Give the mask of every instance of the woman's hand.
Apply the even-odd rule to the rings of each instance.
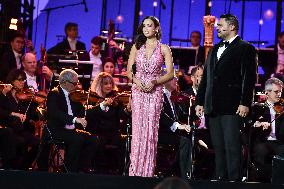
[[[145,84],[143,83],[139,80],[138,79],[135,83],[137,88],[141,91],[145,91]]]
[[[11,116],[17,117],[21,120],[22,124],[26,119],[26,115],[19,113],[13,112],[12,111]]]
[[[113,99],[111,98],[104,98],[106,99],[102,102],[103,106],[107,107],[105,106],[111,106],[113,102]]]
[[[10,91],[12,91],[10,90],[14,87],[10,84],[5,84],[3,89],[2,92],[6,97],[6,94]]]
[[[151,92],[154,87],[157,83],[157,81],[155,80],[153,80],[147,84],[144,88],[144,92]]]

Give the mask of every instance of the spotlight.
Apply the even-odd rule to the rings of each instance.
[[[9,24],[9,29],[13,30],[17,30],[18,29],[17,25],[18,19],[12,18],[11,17],[10,26]]]

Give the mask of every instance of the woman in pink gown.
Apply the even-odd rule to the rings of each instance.
[[[159,122],[163,101],[163,86],[162,84],[172,79],[174,75],[172,57],[170,49],[168,46],[160,43],[161,33],[160,24],[157,18],[149,16],[144,18],[138,29],[138,36],[131,50],[129,58],[127,71],[129,79],[133,81],[132,92],[132,135],[130,161],[129,174],[131,176],[153,177],[155,169],[158,135]],[[167,74],[162,75],[162,66],[165,62]]]

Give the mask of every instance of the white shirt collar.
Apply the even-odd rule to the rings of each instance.
[[[90,58],[101,58],[101,54],[100,53],[97,55],[93,55],[91,50],[90,52],[89,50],[89,54]]]
[[[77,41],[77,39],[74,40],[68,37],[67,38],[68,42],[71,43],[76,43]]]
[[[237,35],[231,38],[232,39],[226,40],[230,43],[229,44],[235,39],[239,36]],[[223,41],[224,41],[224,40],[223,39]]]
[[[62,90],[65,96],[68,97],[69,93],[69,92],[60,86],[60,87]]]

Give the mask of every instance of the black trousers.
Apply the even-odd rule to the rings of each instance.
[[[12,162],[16,157],[16,148],[15,137],[11,128],[0,128],[0,148],[2,159],[2,168],[4,169],[8,169],[12,168]]]
[[[241,144],[240,129],[242,125],[242,119],[237,115],[218,115],[214,116],[209,116],[209,126],[212,142],[213,147],[215,154],[215,173],[216,178],[225,179],[227,176],[229,180],[239,180],[241,177],[240,173],[241,163]]]
[[[170,144],[175,146],[178,150],[178,155],[177,153],[179,169],[180,173],[180,176],[185,179],[187,178],[187,174],[190,170],[191,166],[191,142],[190,138],[184,137],[185,136],[180,136],[174,133],[170,133],[164,132],[166,133],[159,132],[159,136],[158,141],[159,144]]]
[[[69,130],[62,128],[58,129],[50,129],[52,136],[55,141],[63,141],[65,146],[66,153],[64,159],[64,161],[67,167],[68,171],[73,172],[77,172],[80,170],[93,168],[93,163],[96,147],[97,149],[97,137],[93,136],[85,135],[87,134],[78,133],[74,130]],[[49,133],[44,129],[44,142],[41,153],[39,158],[40,170],[48,170],[48,165],[47,165],[50,148],[48,141],[52,142],[50,140]]]
[[[253,149],[254,151],[253,155],[253,159],[259,171],[258,170],[257,176],[260,181],[265,181],[265,180],[269,181],[271,179],[272,169],[272,157],[275,155],[279,155],[283,157],[284,157],[284,144],[278,141],[264,141],[266,142],[258,143],[256,144]]]

